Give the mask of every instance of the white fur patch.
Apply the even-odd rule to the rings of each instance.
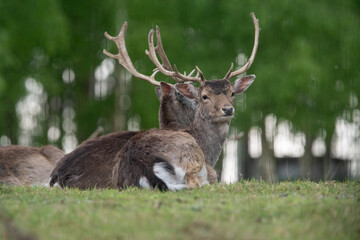
[[[187,187],[185,183],[185,171],[179,167],[175,166],[174,167],[175,171],[175,175],[168,171],[164,165],[166,164],[164,163],[155,163],[153,169],[155,175],[165,183],[169,190],[174,191],[175,191],[188,188]]]
[[[141,188],[151,189],[150,183],[149,182],[147,178],[145,177],[141,177],[139,181],[139,184]]]

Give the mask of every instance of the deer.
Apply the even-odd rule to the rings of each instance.
[[[248,89],[255,79],[255,75],[242,76],[231,83],[230,79],[240,75],[250,68],[256,55],[260,28],[258,20],[252,12],[251,15],[255,29],[255,38],[252,53],[247,63],[239,69],[233,71],[233,63],[223,79],[207,80],[197,65],[196,67],[197,73],[195,77],[190,77],[180,73],[174,64],[174,69],[164,67],[157,57],[153,39],[154,31],[150,30],[148,38],[149,48],[146,53],[154,64],[157,71],[178,81],[177,89],[185,96],[190,99],[195,99],[197,103],[194,120],[188,127],[179,131],[164,129],[153,129],[142,132],[129,139],[126,144],[117,154],[115,158],[116,163],[112,173],[113,188],[123,189],[132,186],[151,189],[158,188],[162,190],[176,190],[197,188],[207,184],[207,166],[214,166],[221,152],[224,142],[229,131],[229,126],[235,111],[234,106],[234,97]],[[143,74],[137,72],[135,68],[131,68],[131,60],[126,54],[126,47],[124,37],[127,26],[125,22],[118,36],[112,37],[106,33],[107,38],[115,42],[119,50],[118,54],[114,55],[109,53],[106,54],[116,59],[131,73],[139,78],[145,78]],[[201,83],[196,92],[187,84],[180,84],[186,81]],[[161,86],[164,92],[170,87],[162,81]],[[154,79],[154,75],[151,75],[149,81]]]
[[[47,145],[40,148],[16,145],[12,145],[8,146],[0,146],[0,184],[19,186],[30,185],[40,185],[47,186],[50,175],[56,164],[65,154],[62,150],[52,145]],[[91,135],[88,139],[94,139],[103,131],[103,127],[99,127]]]
[[[76,187],[80,189],[97,188],[108,188],[112,186],[111,177],[112,170],[115,164],[114,160],[117,153],[126,143],[132,137],[143,131],[121,131],[108,134],[102,136],[97,139],[85,141],[70,153],[64,156],[51,173],[50,182],[50,186],[58,185],[61,187]],[[193,99],[189,99],[182,95],[177,89],[177,85],[167,84],[168,88],[163,90],[159,81],[145,77],[140,79],[145,80],[156,87],[155,92],[160,102],[158,120],[161,129],[172,129],[176,130],[186,128],[194,119],[197,102]],[[157,27],[156,31],[157,41],[156,51],[163,61],[165,67],[171,66],[164,52],[161,40],[160,29]],[[209,182],[213,182],[217,181],[217,176],[215,170],[210,171],[214,174],[210,176]],[[196,91],[192,84],[189,88]],[[128,67],[134,68],[132,64]],[[194,73],[192,73],[186,76],[190,76]],[[126,55],[128,56],[127,50]]]
[[[48,181],[51,172],[54,168],[56,164],[65,154],[63,151],[56,147],[51,145],[47,145],[40,148],[31,147],[14,145],[4,146],[0,147],[0,184],[19,186],[30,185],[46,185]]]
[[[125,132],[110,134],[101,139],[110,143],[103,148],[111,151],[111,155],[107,152],[102,151],[96,159],[101,159],[101,156],[106,156],[106,167],[101,167],[102,171],[98,169],[100,165],[104,166],[104,160],[99,164],[93,164],[95,159],[92,155],[104,145],[100,143],[100,139],[97,143],[85,143],[73,152],[63,159],[67,164],[60,164],[58,168],[53,171],[50,185],[57,183],[61,186],[84,188],[93,187],[110,187],[121,188],[133,185],[143,187],[150,187],[149,179],[155,179],[157,187],[161,185],[168,188],[162,180],[151,174],[145,177],[134,176],[130,173],[135,172],[130,166],[133,161],[125,167],[121,168],[126,161],[121,159],[130,151],[126,151],[132,143],[137,142],[139,138],[157,135],[160,138],[166,137],[177,136],[172,142],[184,143],[176,147],[188,146],[182,150],[190,152],[191,158],[183,162],[188,163],[193,162],[196,170],[200,167],[199,174],[194,177],[187,177],[189,183],[193,181],[190,188],[200,186],[199,180],[196,178],[201,177],[201,185],[210,182],[214,182],[216,178],[216,173],[212,167],[216,163],[215,162],[205,161],[205,157],[202,149],[191,135],[185,131],[179,132],[174,129],[170,130],[172,123],[176,123],[176,121],[166,121],[167,117],[181,116],[178,111],[173,111],[174,115],[163,113],[172,108],[171,101],[162,101],[159,112],[159,118],[160,126],[165,130],[152,130],[137,132]],[[125,32],[128,24],[125,22],[118,36],[113,38],[105,32],[105,36],[110,40],[114,41],[119,49],[119,53],[114,55],[104,50],[105,54],[118,60],[133,76],[147,81],[155,85],[161,85],[161,90],[159,96],[164,93],[167,97],[176,95],[180,96],[182,106],[193,106],[189,108],[194,110],[194,105],[197,109],[197,103],[200,99],[199,90],[192,85],[183,82],[190,81],[202,83],[204,86],[213,81],[206,81],[198,67],[196,76],[192,77],[194,70],[189,75],[178,73],[175,65],[173,70],[163,49],[160,36],[160,29],[156,27],[157,42],[158,46],[154,47],[153,40],[154,31],[152,29],[149,34],[149,49],[146,53],[157,68],[151,76],[144,75],[138,72],[133,65],[126,49],[125,40]],[[256,27],[255,42],[252,54],[247,64],[239,70],[232,72],[233,64],[226,75],[227,81],[230,77],[238,76],[249,68],[253,61],[256,53],[258,37],[258,20],[252,15]],[[155,162],[156,166],[154,165],[151,171],[151,164],[140,170],[140,172],[147,171],[151,173],[155,168],[161,171],[162,167],[173,170],[169,173],[175,173],[173,165],[158,156],[151,160]],[[81,169],[93,169],[90,171],[85,170],[75,173],[69,173],[72,168],[69,164],[71,164],[71,160],[79,159],[90,155],[91,168],[85,160],[79,161],[84,163]],[[180,92],[174,92],[172,86],[163,82],[159,84],[155,79],[155,75],[159,72],[171,77],[178,82],[177,88]],[[252,75],[235,83],[237,89],[244,91],[253,81],[256,76]],[[92,173],[101,172],[101,174],[96,174],[96,179],[86,176],[90,172]],[[114,165],[111,179],[108,178],[110,166]],[[117,137],[116,141],[106,140],[106,138]],[[126,140],[120,136],[124,134],[128,135]],[[227,110],[227,114],[233,115],[232,110]],[[193,131],[189,129],[195,136],[199,131]],[[162,63],[157,59],[156,54],[160,56]],[[182,170],[173,161],[177,170]],[[182,184],[180,188],[186,187],[186,184]],[[109,147],[111,142],[113,142],[113,147]],[[189,114],[189,119],[192,119],[191,114]],[[228,128],[224,131],[227,135]],[[140,163],[135,168],[139,169]],[[171,190],[177,190],[177,187],[174,189],[170,187]],[[220,153],[221,147],[219,151],[217,158]],[[203,148],[208,146],[204,144]],[[165,106],[170,103],[168,107]],[[208,177],[206,175],[210,173]]]
[[[51,174],[50,182],[50,186],[57,184],[61,187],[75,187],[80,189],[97,188],[108,188],[112,186],[111,179],[111,173],[115,163],[114,160],[117,153],[126,143],[132,137],[143,131],[120,131],[118,132],[110,133],[93,140],[87,140],[80,145],[73,151],[65,155],[59,162]],[[177,90],[176,85],[166,84],[169,88],[164,91],[159,87],[156,88],[156,93],[160,101],[159,112],[159,122],[160,128],[169,129],[181,129],[187,127],[192,121],[197,103],[193,102],[185,97]],[[213,171],[214,174],[210,180],[212,182],[217,181],[216,171]],[[178,117],[186,115],[185,119]]]

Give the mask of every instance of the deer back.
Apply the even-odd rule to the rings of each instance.
[[[17,185],[19,186],[24,185],[47,184],[51,172],[54,168],[55,164],[64,156],[64,152],[56,147],[50,145],[39,148],[12,145],[8,146],[0,147],[0,184]]]
[[[122,131],[105,135],[93,140],[89,140],[84,142],[80,145],[72,152],[66,155],[57,165],[51,174],[50,185],[57,183],[62,187],[76,187],[82,189],[97,187],[104,188],[112,186],[111,174],[115,163],[115,156],[127,142],[130,138],[142,132]],[[158,88],[156,92],[160,101],[159,112],[164,113],[159,115],[159,120],[162,128],[171,129],[177,129],[184,128],[190,125],[195,114],[196,103],[188,104],[190,102],[194,102],[194,100],[185,98],[179,91],[175,95],[176,87],[169,85],[172,90],[163,92]],[[177,116],[183,116],[181,119]]]

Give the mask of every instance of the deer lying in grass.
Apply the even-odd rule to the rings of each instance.
[[[26,185],[48,185],[48,182],[50,175],[56,164],[65,154],[63,151],[54,146],[50,145],[44,146],[40,148],[31,147],[15,145],[5,146],[0,147],[0,184],[21,186]],[[100,126],[88,139],[95,139],[103,130]]]
[[[197,187],[207,182],[207,172],[216,180],[216,173],[209,164],[214,165],[221,151],[221,146],[227,134],[230,120],[233,114],[232,99],[230,99],[231,107],[226,106],[221,109],[226,116],[219,117],[228,123],[220,127],[222,133],[220,138],[215,137],[216,141],[211,141],[211,144],[205,143],[206,139],[201,139],[200,133],[203,129],[197,128],[202,124],[192,122],[192,127],[186,131],[154,130],[139,132],[116,133],[112,136],[118,136],[117,142],[104,138],[108,144],[97,142],[85,144],[64,158],[52,174],[50,185],[57,183],[62,186],[85,188],[92,187],[110,187],[123,188],[131,185],[143,187],[159,187],[164,189],[168,188],[172,190],[188,187]],[[156,73],[160,71],[165,75],[170,76],[178,82],[191,81],[202,82],[200,90],[194,90],[192,85],[184,84],[178,85],[182,98],[194,103],[191,99],[196,99],[195,103],[200,100],[205,101],[198,98],[205,88],[214,93],[215,100],[243,91],[254,81],[254,75],[238,79],[232,86],[227,79],[238,75],[247,70],[253,62],[256,53],[259,29],[257,19],[252,15],[256,30],[254,47],[251,57],[246,65],[233,73],[231,67],[224,80],[206,82],[199,68],[196,76],[192,77],[193,72],[187,76],[178,72],[175,66],[173,71],[161,45],[160,34],[157,27],[158,47],[153,46],[153,29],[149,34],[149,49],[146,53],[158,68],[151,76],[146,76],[136,71],[128,55],[125,44],[125,31],[128,24],[124,24],[118,36],[114,38],[106,34],[107,38],[113,40],[118,46],[119,54],[114,55],[104,51],[108,56],[118,59],[120,63],[135,76],[157,85],[155,78]],[[139,147],[144,139],[151,141],[161,139],[173,144],[173,148],[160,148],[165,152],[177,154],[172,162],[162,156],[145,157],[144,161],[137,164],[131,160],[133,151],[130,146],[135,143],[135,147]],[[175,170],[186,172],[187,176],[178,181],[186,183],[172,187],[170,182],[164,181],[153,173],[161,171],[168,176],[172,175],[176,181]],[[171,104],[169,108],[160,107],[160,124],[165,123],[164,129],[169,121],[161,121],[170,115],[161,113],[162,109],[172,109]],[[82,163],[82,170],[72,171],[71,160]],[[169,84],[161,83],[162,92],[167,92],[172,88]],[[112,180],[108,178],[109,168],[115,163]],[[211,148],[215,143],[215,151],[211,151],[204,156],[203,149]],[[154,154],[158,149],[153,146],[149,148]],[[96,163],[96,159],[107,159],[100,163]],[[111,152],[96,152],[102,149],[106,149]],[[160,56],[162,63],[157,60],[156,53]],[[203,119],[201,111],[199,111],[199,119]],[[145,176],[140,175],[145,172],[149,173]],[[186,165],[189,169],[181,169]],[[90,155],[90,161],[85,160]],[[164,168],[171,172],[162,171]],[[92,178],[91,173],[97,175]],[[122,137],[125,133],[127,139]],[[180,113],[174,116],[182,116]],[[195,139],[189,133],[197,137]],[[223,122],[218,119],[214,121]],[[185,164],[180,167],[181,162]],[[187,104],[193,106],[197,104]],[[170,103],[166,101],[161,103]],[[223,95],[218,97],[215,95]],[[212,107],[208,107],[207,111]]]
[[[93,140],[89,140],[84,142],[80,145],[72,152],[66,155],[57,165],[51,174],[50,184],[51,186],[57,183],[62,187],[76,187],[81,189],[94,188],[107,188],[112,186],[111,176],[112,170],[115,164],[115,156],[119,150],[123,147],[130,138],[140,133],[136,131],[122,131],[105,135]],[[177,90],[175,86],[168,84],[169,88],[164,92],[159,88],[156,89],[157,94],[160,101],[159,114],[159,118],[160,126],[165,129],[181,129],[186,127],[191,123],[195,114],[196,103],[191,100],[186,98]],[[216,172],[215,175],[211,181],[216,181]],[[178,117],[186,115],[185,119]]]
[[[153,40],[153,29],[149,34],[149,49],[146,53],[160,72],[180,81],[200,82],[200,87],[196,92],[192,91],[189,84],[177,85],[178,90],[185,96],[198,102],[194,120],[188,128],[180,131],[162,130],[154,129],[142,132],[131,138],[116,156],[116,164],[113,170],[113,186],[121,189],[130,186],[139,186],[145,188],[156,188],[174,190],[199,187],[207,182],[207,175],[206,164],[214,166],[218,158],[229,130],[230,119],[234,116],[234,109],[233,104],[234,96],[243,92],[250,86],[255,79],[254,75],[245,76],[235,80],[233,84],[228,80],[245,72],[251,65],[257,52],[259,29],[258,21],[253,13],[251,14],[255,28],[255,40],[253,50],[249,61],[240,69],[233,71],[233,64],[223,79],[207,81],[198,67],[196,77],[187,77],[179,73],[174,65],[174,70],[165,69],[157,58]],[[141,77],[145,76],[126,66],[132,61],[123,54],[125,47],[124,36],[127,24],[125,23],[117,37],[111,37],[107,34],[107,38],[114,41],[120,50],[118,55],[107,54],[115,58],[135,76]],[[165,83],[160,83],[163,90],[169,87]]]
[[[51,172],[54,168],[56,163],[65,155],[64,152],[56,147],[49,145],[39,148],[12,145],[10,146],[6,146],[0,147],[0,185],[2,184],[19,186],[28,185],[43,185],[47,184]]]
[[[62,187],[76,187],[81,189],[94,188],[106,188],[112,186],[111,175],[112,170],[115,164],[115,156],[120,149],[124,146],[129,139],[140,132],[124,131],[105,135],[95,140],[86,141],[79,146],[72,152],[66,155],[57,165],[51,174],[50,185],[58,184]],[[160,101],[159,114],[159,122],[160,128],[167,129],[172,129],[176,130],[185,128],[190,125],[194,118],[197,103],[194,99],[189,99],[184,96],[176,89],[176,85],[171,85],[164,91],[159,87],[161,83],[156,81],[153,77],[144,76],[142,79],[147,81],[156,86],[156,93]],[[160,30],[157,28],[157,37],[158,43],[156,51],[162,59],[165,68],[171,65],[164,54],[163,47],[161,41]],[[210,181],[213,182],[217,180],[216,172],[213,169]],[[128,68],[135,69],[131,62]],[[125,55],[129,58],[125,47]],[[192,88],[192,85],[188,87]]]

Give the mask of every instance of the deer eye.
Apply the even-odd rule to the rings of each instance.
[[[206,100],[210,98],[206,95],[203,95],[202,98],[204,100]]]
[[[231,94],[231,97],[234,97],[235,93],[233,91]]]

